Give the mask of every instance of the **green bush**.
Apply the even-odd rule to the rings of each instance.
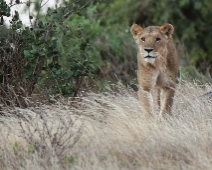
[[[42,16],[37,15],[34,22],[32,20],[34,16],[29,15],[32,25],[29,27],[24,26],[19,18],[19,14],[16,10],[15,14],[10,22],[9,34],[8,37],[2,37],[0,46],[1,58],[1,63],[0,67],[1,75],[1,101],[7,104],[14,104],[20,106],[25,106],[28,104],[25,98],[31,95],[37,84],[42,82],[46,84],[47,88],[50,88],[50,93],[60,93],[61,95],[72,96],[76,96],[82,86],[83,79],[93,79],[98,69],[87,49],[88,43],[82,24],[72,22],[76,16],[81,17],[80,12],[82,7],[75,3],[69,2],[62,6],[55,9],[51,9],[49,8],[46,15],[41,17]],[[2,25],[4,22],[4,16],[10,16],[10,7],[2,0],[1,0],[0,5],[2,20]],[[27,4],[28,8],[31,4]],[[87,7],[87,3],[83,8]],[[16,3],[20,3],[17,0]]]

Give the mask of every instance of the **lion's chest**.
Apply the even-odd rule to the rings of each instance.
[[[156,81],[156,86],[159,87],[169,87],[171,83],[172,85],[173,83],[173,77],[165,70],[159,73],[157,78]]]

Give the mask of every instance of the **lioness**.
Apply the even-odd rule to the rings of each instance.
[[[165,113],[170,114],[173,103],[173,99],[175,92],[176,80],[178,69],[178,57],[175,46],[173,40],[172,35],[174,31],[174,27],[170,24],[166,24],[160,27],[158,26],[150,26],[146,28],[143,28],[136,24],[132,25],[130,30],[136,43],[138,47],[138,53],[137,57],[138,65],[137,77],[138,79],[139,89],[138,94],[140,102],[145,112],[151,115],[155,109],[154,98],[153,94],[157,93],[157,102],[159,106],[160,112],[160,116],[164,116]],[[161,91],[163,98],[161,103],[160,99]]]

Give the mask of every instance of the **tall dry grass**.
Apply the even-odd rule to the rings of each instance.
[[[201,86],[195,83],[183,82],[178,85],[175,98],[175,103],[173,109],[173,116],[167,118],[167,120],[162,120],[158,118],[158,113],[155,113],[155,118],[146,120],[142,113],[142,109],[139,105],[136,93],[121,86],[116,86],[116,92],[110,91],[111,92],[96,94],[91,92],[87,96],[74,101],[70,100],[61,101],[56,104],[50,106],[46,105],[25,109],[13,108],[15,109],[3,108],[1,112],[8,116],[1,117],[0,159],[0,169],[72,169],[117,170],[121,169],[132,170],[169,170],[167,169],[176,170],[182,169],[189,170],[210,170],[212,167],[212,104],[210,100],[199,96],[211,90],[211,85],[207,84]]]

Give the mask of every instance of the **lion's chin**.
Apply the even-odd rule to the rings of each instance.
[[[154,63],[157,57],[158,56],[146,56],[145,55],[144,60],[149,63]]]
[[[157,57],[158,56],[152,56],[149,55],[144,57],[145,58],[153,58],[153,59]]]
[[[157,58],[144,58],[145,61],[149,63],[154,63],[156,59]]]

